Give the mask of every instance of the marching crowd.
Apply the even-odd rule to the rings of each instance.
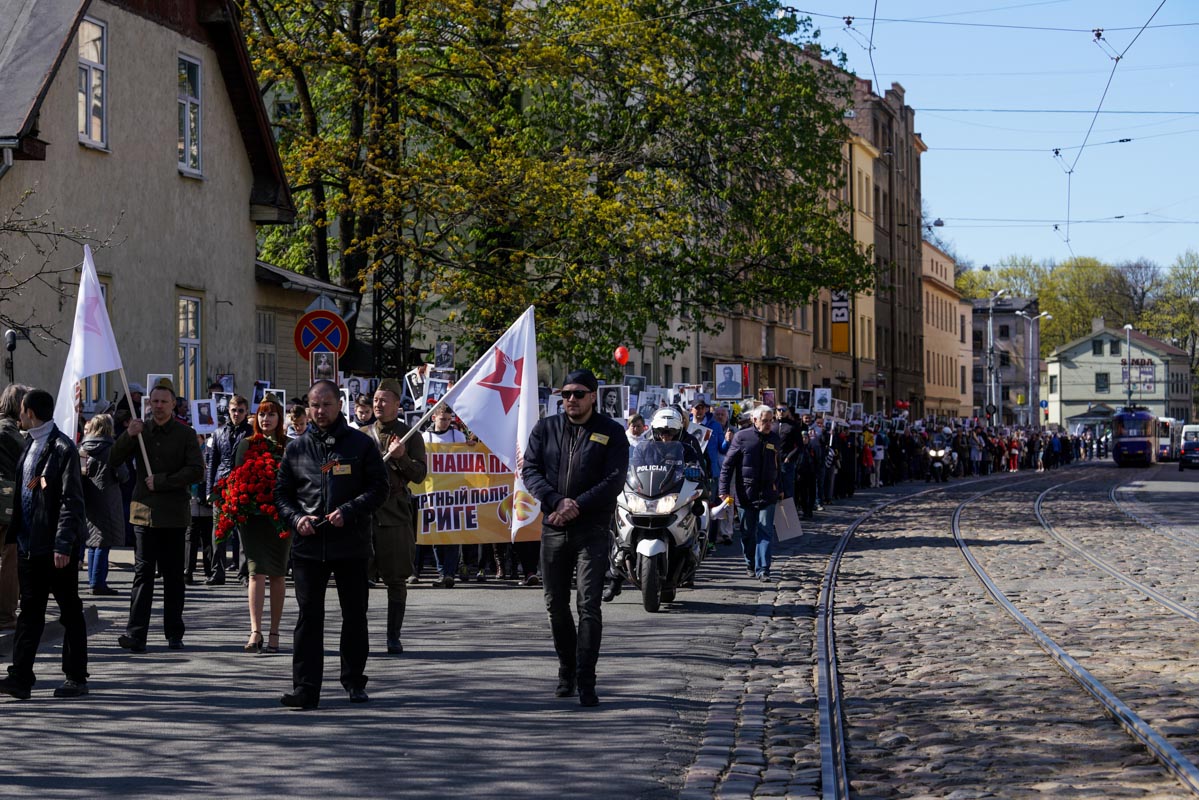
[[[452,588],[458,580],[518,579],[523,586],[542,586],[560,670],[556,695],[595,706],[602,603],[621,589],[610,568],[610,525],[633,447],[642,438],[670,432],[649,429],[652,422],[634,413],[626,428],[596,408],[597,380],[588,370],[575,370],[560,389],[564,411],[538,421],[523,460],[522,477],[544,512],[542,541],[507,544],[418,546],[412,485],[426,479],[426,443],[472,441],[446,406],[438,406],[419,437],[404,424],[403,389],[397,380],[382,380],[372,397],[357,397],[352,420],[342,414],[340,387],[327,379],[314,382],[300,405],[286,410],[269,392],[254,408],[242,395],[231,396],[227,421],[210,437],[199,435],[178,414],[182,407],[169,380],[160,380],[149,391],[149,417],[139,420],[140,385],[113,410],[87,419],[77,443],[56,428],[51,394],[15,383],[0,393],[0,489],[9,491],[10,503],[0,502],[0,628],[15,628],[13,658],[0,692],[27,699],[35,683],[33,666],[50,595],[58,604],[65,633],[61,661],[66,681],[53,691],[57,698],[88,694],[87,636],[79,590],[81,564],[93,595],[116,595],[108,581],[110,550],[132,543],[135,557],[128,618],[118,645],[133,654],[147,651],[156,581],[162,581],[163,635],[169,649],[183,650],[185,594],[199,558],[207,585],[222,585],[234,570],[245,589],[249,625],[246,652],[279,652],[288,578],[292,581],[298,611],[292,639],[292,690],[282,695],[281,704],[301,710],[318,707],[323,680],[325,593],[334,578],[342,615],[339,679],[351,702],[366,702],[367,608],[370,588],[382,584],[387,594],[386,651],[399,655],[408,591],[432,560],[435,588]],[[719,539],[727,545],[738,532],[748,574],[769,581],[775,500],[793,496],[805,518],[862,488],[924,478],[931,441],[953,452],[952,468],[959,476],[1052,467],[1101,454],[1093,437],[1017,430],[1002,432],[979,426],[935,429],[905,420],[849,428],[782,406],[758,406],[742,416],[726,406],[711,407],[701,394],[689,407],[693,432],[699,432],[711,500],[738,508],[721,523]],[[577,593],[577,625],[568,601],[572,585]]]

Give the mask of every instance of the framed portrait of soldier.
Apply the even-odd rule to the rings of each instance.
[[[141,398],[141,414],[140,418],[144,421],[149,420],[151,416],[150,397],[147,395]]]
[[[626,413],[631,413],[635,411],[635,407],[640,401],[640,395],[645,390],[647,382],[645,376],[635,375],[624,375],[622,382],[628,389],[627,393],[624,396]]]
[[[616,419],[624,419],[628,405],[628,396],[630,387],[621,385],[598,387],[598,405],[600,413],[604,416]]]
[[[310,375],[310,385],[319,380],[329,380],[336,383],[338,379],[338,357],[336,353],[330,352],[313,352],[309,357]]]
[[[812,390],[808,389],[796,389],[797,396],[796,404],[793,408],[797,414],[810,414],[812,410]]]
[[[369,379],[365,379],[358,376],[348,376],[345,380],[345,388],[350,392],[350,396],[355,399],[363,394],[367,394],[369,390]]]
[[[256,408],[258,404],[262,402],[266,394],[270,389],[270,381],[259,380],[254,382],[254,386],[252,399],[252,408]]]
[[[453,370],[454,364],[455,348],[453,342],[446,340],[442,340],[437,342],[435,346],[434,364],[435,369],[448,371]]]
[[[231,394],[235,392],[235,375],[232,373],[225,373],[216,376],[215,383],[219,383],[221,385],[223,392]]]
[[[214,399],[208,399],[194,400],[190,401],[192,427],[198,434],[206,434],[214,432],[217,428],[216,404]]]
[[[823,387],[813,389],[813,403],[812,408],[813,412],[832,415],[833,411],[833,401],[831,388]]]
[[[843,423],[847,420],[848,414],[848,405],[847,401],[840,399],[834,399],[834,418]]]
[[[715,399],[720,400],[724,399],[731,400],[740,400],[744,395],[744,389],[742,381],[743,373],[743,365],[739,363],[718,363],[714,365],[715,375]]]
[[[447,393],[449,386],[449,380],[441,378],[431,378],[425,381],[425,390],[424,407],[434,406]]]
[[[210,399],[213,401],[216,417],[218,427],[224,425],[228,420],[228,406],[233,393],[225,392],[217,393],[215,392],[210,395]]]

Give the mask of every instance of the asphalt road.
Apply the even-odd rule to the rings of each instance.
[[[115,645],[126,615],[131,571],[116,570],[112,582],[123,594],[117,598],[95,598],[106,627],[90,636],[91,696],[80,700],[55,700],[50,692],[61,680],[58,646],[45,647],[38,663],[39,682],[30,701],[0,700],[8,749],[0,764],[0,795],[46,798],[75,797],[546,797],[664,798],[677,796],[686,767],[693,761],[710,699],[724,678],[734,643],[757,606],[759,584],[746,578],[732,547],[725,547],[704,565],[702,579],[663,614],[646,614],[632,589],[604,608],[604,640],[599,669],[600,707],[583,710],[574,699],[555,699],[556,667],[541,590],[494,582],[437,590],[425,583],[411,590],[403,656],[374,655],[368,663],[370,704],[351,706],[338,685],[334,640],[340,619],[331,588],[325,688],[319,711],[295,712],[279,706],[278,696],[290,688],[290,653],[254,655],[240,651],[249,629],[243,590],[236,585],[188,587],[186,650],[165,648],[157,603],[147,654],[131,656]],[[382,652],[385,591],[372,591],[372,648]],[[283,624],[285,652],[295,611],[290,597]]]

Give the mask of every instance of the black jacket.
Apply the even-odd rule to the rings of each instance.
[[[527,488],[540,502],[543,515],[548,516],[563,498],[571,498],[579,505],[580,516],[566,526],[570,528],[607,527],[613,514],[627,473],[629,458],[629,446],[624,429],[616,420],[594,413],[581,427],[569,424],[565,414],[557,414],[540,420],[531,432],[523,463],[522,477]],[[569,429],[579,429],[572,453],[568,441],[563,441]]]
[[[27,440],[17,465],[17,484],[13,516],[7,541],[17,543],[19,552],[24,556],[42,556],[54,553],[76,555],[87,530],[80,465],[75,445],[55,425],[38,457],[35,472],[32,512],[28,520],[24,516],[21,481],[33,439]]]
[[[314,560],[329,560],[370,557],[372,553],[372,515],[387,499],[389,490],[387,472],[374,440],[348,425],[340,414],[337,421],[327,432],[314,425],[309,425],[305,433],[288,444],[281,462],[275,488],[275,501],[283,521],[293,533],[293,557]],[[297,529],[298,518],[309,515],[323,517],[339,508],[345,520],[344,527],[323,526],[312,536],[301,536]]]
[[[229,474],[234,467],[234,456],[239,443],[254,433],[250,423],[244,421],[236,427],[229,423],[225,424],[214,433],[212,439],[212,456],[206,465],[206,487],[205,498],[210,496],[217,481]]]
[[[774,504],[778,498],[778,477],[780,458],[780,440],[776,431],[764,435],[752,427],[736,432],[723,464],[719,480],[719,493],[721,497],[729,496],[731,484],[738,504],[744,508],[763,508]]]

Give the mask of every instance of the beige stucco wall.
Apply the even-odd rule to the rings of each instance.
[[[255,228],[248,213],[252,173],[213,51],[198,42],[102,2],[94,2],[88,15],[108,24],[108,153],[77,143],[76,46],[70,48],[41,108],[39,137],[49,143],[45,161],[20,161],[0,182],[0,212],[11,208],[25,189],[37,189],[26,212],[50,208],[57,227],[88,226],[105,233],[114,228],[113,246],[96,253],[97,270],[109,287],[110,315],[129,379],[140,383],[148,372],[178,372],[176,305],[180,293],[202,298],[202,365],[205,379],[220,371],[253,378]],[[176,64],[180,53],[202,62],[202,179],[185,177],[177,170]],[[57,390],[67,346],[49,343],[43,358],[22,342],[16,355],[16,380]],[[19,300],[41,322],[54,324],[59,335],[69,339],[74,310],[74,286],[66,285],[70,298],[62,303],[51,289],[36,286]],[[81,261],[82,249],[70,244],[54,256],[52,266],[66,270]],[[60,280],[76,284],[77,273],[65,272]],[[111,397],[119,382],[109,379],[107,396]],[[19,246],[10,239],[0,243],[6,250]]]
[[[962,366],[966,367],[964,384],[959,384],[959,416],[970,417],[974,415],[973,398],[973,363],[974,365],[972,333],[973,303],[969,300],[960,300],[958,306],[959,328],[964,327],[964,334],[959,330],[958,343],[958,368],[960,381]]]
[[[954,261],[935,246],[925,242],[923,246],[922,293],[924,349],[922,356],[924,365],[925,411],[943,416],[958,416],[961,408],[960,377],[961,328],[960,323],[960,295],[953,289]]]

